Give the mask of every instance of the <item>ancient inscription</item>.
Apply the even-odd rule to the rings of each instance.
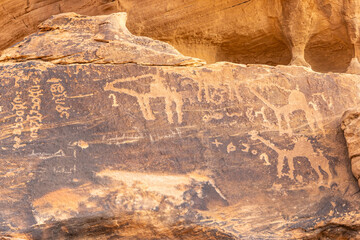
[[[43,90],[42,90],[40,85],[40,80],[34,77],[33,81],[34,85],[30,87],[29,91],[29,95],[31,103],[30,108],[29,114],[27,117],[28,122],[29,120],[30,130],[30,136],[33,140],[34,139],[38,138],[38,132],[42,125],[42,120],[43,116],[40,112],[41,108],[41,98]]]
[[[12,102],[12,109],[15,113],[15,123],[13,127],[13,132],[15,144],[12,146],[16,149],[20,148],[25,146],[25,144],[22,144],[22,141],[20,137],[21,136],[24,129],[25,119],[26,114],[25,110],[29,109],[28,108],[22,98],[23,93],[19,91],[16,91],[16,95]]]
[[[228,144],[227,149],[227,153],[234,152],[236,151],[236,146],[234,146],[232,142]]]
[[[47,82],[51,83],[50,90],[52,94],[52,99],[54,102],[56,106],[55,108],[61,118],[69,119],[70,115],[69,111],[71,107],[67,104],[66,100],[68,96],[67,97],[67,92],[61,82],[61,79],[52,78],[47,81]]]
[[[112,99],[113,102],[112,107],[118,107],[119,106],[117,102],[116,96],[113,94],[109,94],[109,98]]]

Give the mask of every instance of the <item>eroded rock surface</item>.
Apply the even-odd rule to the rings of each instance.
[[[360,127],[360,114],[359,110],[352,110],[346,111],[343,117],[342,128],[344,131],[344,133],[346,140],[348,148],[349,157],[351,160],[351,168],[354,175],[359,182],[360,174],[360,131],[359,133]]]
[[[303,239],[349,237],[359,237],[359,210],[358,185],[351,172],[345,141],[339,127],[343,110],[359,105],[359,88],[360,76],[347,74],[320,74],[303,67],[243,65],[222,62],[209,65],[198,59],[183,56],[167,44],[141,37],[132,36],[125,27],[125,18],[123,14],[93,17],[87,17],[74,14],[61,14],[53,17],[40,25],[40,31],[7,50],[0,57],[0,162],[0,236],[4,238],[37,239],[114,239],[123,237],[129,239]]]
[[[3,32],[0,36],[0,50],[10,46],[29,34],[35,32],[38,24],[54,14],[73,11],[81,14],[92,15],[108,14],[119,11],[129,12],[129,20],[128,27],[133,33],[168,42],[184,54],[205,59],[209,62],[226,61],[248,64],[252,63],[276,65],[281,64],[289,64],[305,66],[311,66],[315,71],[326,72],[339,72],[360,73],[359,52],[360,9],[358,0],[264,0],[260,1],[250,0],[210,0],[175,0],[171,1],[137,0],[80,0],[75,2],[67,0],[5,0],[0,3],[0,28]]]

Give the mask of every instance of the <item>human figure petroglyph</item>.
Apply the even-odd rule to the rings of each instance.
[[[122,79],[118,79],[112,82],[107,83],[104,88],[105,91],[111,91],[135,97],[137,100],[143,115],[146,120],[156,120],[151,108],[150,100],[158,98],[164,98],[165,102],[165,110],[169,123],[174,123],[174,115],[172,109],[172,105],[175,104],[177,116],[177,122],[182,124],[182,108],[183,104],[182,95],[175,90],[166,85],[164,81],[160,75],[147,74],[139,77],[130,77]],[[139,92],[128,88],[124,88],[116,87],[115,84],[133,81],[137,81],[143,78],[151,78],[152,80],[149,84],[149,91],[145,92]]]
[[[277,172],[278,177],[280,178],[284,175],[283,173],[284,163],[285,157],[288,161],[289,169],[289,174],[288,174],[291,179],[294,179],[294,158],[299,157],[304,157],[308,159],[312,167],[315,171],[321,180],[322,173],[319,168],[320,168],[327,173],[329,179],[333,178],[332,177],[330,170],[329,162],[321,153],[314,150],[312,145],[307,138],[303,137],[296,139],[294,148],[291,150],[285,149],[281,149],[277,147],[270,141],[260,136],[257,131],[251,131],[249,134],[254,141],[258,140],[268,147],[275,151],[278,155]]]
[[[304,94],[300,91],[298,89],[294,90],[289,90],[290,93],[288,97],[288,104],[280,107],[277,107],[269,102],[268,100],[255,90],[251,88],[248,89],[268,107],[274,111],[278,124],[280,134],[289,133],[287,134],[292,135],[292,129],[290,125],[290,115],[298,110],[302,110],[305,114],[306,119],[313,133],[316,129],[316,125],[324,132],[323,126],[317,120],[320,116],[314,109],[310,107],[308,103]],[[283,117],[286,124],[286,130],[282,126],[282,119]],[[262,114],[264,115],[264,111]]]

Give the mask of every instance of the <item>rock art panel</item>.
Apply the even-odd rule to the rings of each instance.
[[[303,67],[248,65],[221,63],[206,65],[201,60],[183,56],[168,45],[151,39],[132,36],[125,27],[125,17],[121,14],[97,17],[87,17],[74,14],[63,14],[52,18],[41,25],[44,31],[30,36],[0,56],[0,186],[0,236],[4,238],[43,239],[55,238],[94,239],[122,238],[163,239],[244,239],[253,237],[263,239],[275,238],[279,239],[314,238],[321,236],[343,237],[342,226],[353,227],[347,234],[357,237],[359,232],[349,219],[358,217],[358,186],[352,175],[344,139],[338,134],[343,110],[359,104],[358,76],[347,74],[320,74]],[[57,48],[34,48],[31,42],[41,42],[50,39]],[[99,48],[110,54],[92,60]],[[113,44],[122,45],[124,51],[113,53]],[[82,26],[89,30],[76,33]],[[71,52],[77,50],[75,55],[66,55],[66,51]],[[107,41],[99,41],[99,34]],[[61,61],[53,56],[61,56]]]

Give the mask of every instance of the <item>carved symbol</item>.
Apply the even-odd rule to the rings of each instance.
[[[240,150],[244,152],[249,152],[250,146],[247,144],[243,144],[241,145],[245,147],[245,149]]]
[[[212,114],[208,114],[203,116],[203,121],[205,122],[209,122],[214,119],[217,120],[219,120],[223,118],[225,116],[221,113],[216,113]]]
[[[118,107],[119,106],[117,102],[116,97],[114,94],[109,94],[109,98],[112,98],[113,100],[112,108],[113,107]]]
[[[223,143],[219,142],[218,141],[216,138],[215,140],[212,144],[216,145],[216,147],[219,147],[219,145],[223,145]]]
[[[232,142],[229,144],[228,143],[227,150],[228,153],[236,151],[236,146],[234,146]]]
[[[146,120],[155,120],[155,117],[151,109],[150,103],[150,99],[155,98],[164,98],[165,102],[165,110],[169,123],[174,123],[174,118],[172,110],[172,106],[174,103],[176,107],[177,119],[178,123],[182,123],[182,108],[183,104],[182,95],[165,85],[166,81],[165,82],[158,72],[157,75],[148,74],[141,77],[131,77],[123,79],[119,79],[112,82],[106,84],[104,88],[105,91],[112,91],[131,96],[135,97],[137,100],[143,115]],[[118,83],[136,81],[142,78],[148,78],[152,78],[153,81],[149,83],[149,90],[146,92],[138,92],[128,88],[121,88],[113,86]]]
[[[33,149],[32,152],[30,155],[31,156],[36,156],[40,158],[41,159],[49,159],[55,157],[64,157],[66,156],[63,150],[61,149],[58,150],[58,151],[52,154],[46,153],[35,153]]]
[[[269,163],[269,158],[267,154],[266,153],[262,153],[260,156],[260,160],[264,160],[265,161],[264,165],[271,165],[270,161]]]
[[[229,117],[234,117],[234,116],[238,117],[242,117],[244,115],[242,113],[238,113],[234,112],[235,113],[230,113],[226,112],[226,115]]]
[[[254,122],[253,109],[254,108],[249,108],[246,110],[246,114],[247,118],[251,121],[249,122]]]

